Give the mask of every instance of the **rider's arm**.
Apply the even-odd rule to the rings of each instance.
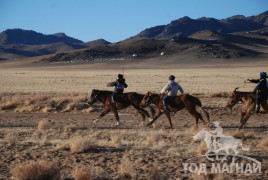
[[[124,84],[124,88],[127,88],[128,86],[125,82]]]
[[[116,82],[108,82],[110,83],[106,83],[108,84],[105,86],[110,87],[116,86]]]
[[[247,79],[248,81],[252,83],[257,83],[255,84],[259,83],[259,79]]]
[[[170,88],[168,83],[165,87],[164,86],[160,93],[163,94],[169,90]]]
[[[183,89],[178,83],[178,88],[181,93],[184,93]]]

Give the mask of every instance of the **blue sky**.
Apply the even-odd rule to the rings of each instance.
[[[63,32],[70,36],[86,42],[101,38],[112,42],[116,42],[127,38],[134,35],[147,28],[159,25],[167,24],[171,21],[180,18],[184,16],[188,16],[194,19],[201,17],[211,17],[219,19],[223,19],[227,17],[239,14],[247,16],[256,15],[268,10],[268,0],[164,0],[75,0],[0,0],[0,31],[13,28],[18,28],[37,31],[46,34],[53,34],[59,32]]]

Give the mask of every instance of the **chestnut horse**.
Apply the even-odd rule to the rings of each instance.
[[[241,117],[240,122],[241,124],[238,129],[244,128],[246,123],[251,115],[255,108],[255,100],[256,94],[252,92],[240,92],[236,90],[239,88],[235,88],[227,102],[227,107],[231,108],[236,104],[239,102],[243,102],[246,107],[246,110],[241,112]],[[268,101],[264,100],[261,102],[261,106],[264,111],[268,111],[267,102]]]
[[[196,122],[196,128],[198,128],[198,120],[200,119],[202,120],[204,124],[210,124],[209,116],[208,112],[204,110],[201,103],[199,99],[195,97],[188,94],[184,94],[175,97],[169,102],[167,102],[167,106],[168,110],[164,112],[169,122],[170,126],[170,127],[167,128],[173,128],[170,115],[170,112],[176,112],[185,108],[188,110],[191,115],[195,118]],[[148,92],[143,98],[140,105],[142,107],[144,107],[152,103],[156,105],[157,109],[156,115],[155,116],[151,122],[146,125],[149,126],[153,124],[162,114],[163,106],[163,98],[165,98],[161,95]],[[204,112],[205,116],[206,114],[207,122],[205,122],[201,114],[196,110],[196,106],[200,107],[200,109]]]
[[[143,121],[141,124],[142,126],[145,120],[145,116],[150,120],[151,118],[148,112],[139,106],[140,103],[144,96],[135,92],[125,93],[124,93],[115,99],[114,105],[111,105],[111,99],[112,91],[106,91],[93,89],[91,93],[90,98],[88,102],[91,105],[98,101],[102,102],[105,106],[103,111],[101,113],[98,118],[93,121],[94,124],[104,116],[110,112],[112,110],[117,121],[115,125],[115,126],[119,126],[120,125],[119,121],[118,110],[124,109],[130,106],[133,106],[141,115],[143,119]],[[155,110],[150,106],[149,106],[152,113],[154,117]]]

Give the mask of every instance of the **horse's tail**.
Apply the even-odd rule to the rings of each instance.
[[[202,106],[202,104],[200,100],[199,99],[199,98],[189,95],[187,95],[187,96],[191,102],[195,103],[198,107],[200,107],[201,110],[205,115],[208,122],[209,124],[210,122],[210,118],[209,114]]]

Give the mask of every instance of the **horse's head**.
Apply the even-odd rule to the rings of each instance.
[[[153,99],[153,94],[151,92],[147,92],[143,98],[140,104],[141,107],[145,107],[152,103]]]
[[[203,129],[202,130],[198,132],[198,133],[193,136],[194,141],[199,141],[203,140],[206,136],[207,130]]]
[[[235,89],[232,93],[229,99],[228,100],[226,108],[227,107],[232,108],[236,103],[242,100],[242,96],[237,91],[238,88],[235,88]]]
[[[91,93],[90,98],[88,102],[88,104],[92,105],[93,104],[98,100],[98,96],[100,93],[100,91],[95,89],[93,89]]]

